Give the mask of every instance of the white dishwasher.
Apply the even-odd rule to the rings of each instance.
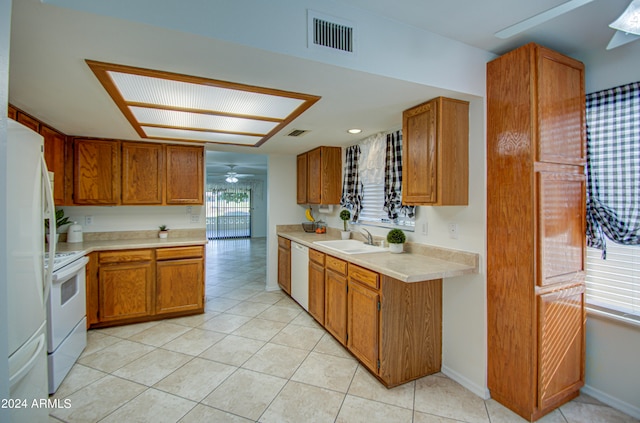
[[[291,297],[295,300],[306,310],[308,310],[308,297],[309,293],[308,278],[308,247],[291,241]]]

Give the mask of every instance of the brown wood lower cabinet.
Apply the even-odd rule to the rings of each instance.
[[[88,327],[102,327],[157,319],[204,312],[204,246],[191,246],[154,249],[120,250],[91,253],[87,273],[87,311]]]
[[[442,348],[442,279],[408,283],[386,276],[338,258],[310,249],[309,254],[309,313],[356,357],[375,376],[388,388],[440,371]]]
[[[282,237],[278,237],[278,284],[287,294],[291,295],[291,240]]]

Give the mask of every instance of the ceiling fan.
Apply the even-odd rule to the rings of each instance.
[[[228,165],[225,165],[229,167],[229,171],[224,174],[225,177],[225,181],[229,183],[236,183],[240,180],[237,178],[241,177],[250,176],[255,176],[252,174],[240,174],[234,171],[234,168],[238,166],[236,165],[226,164]]]

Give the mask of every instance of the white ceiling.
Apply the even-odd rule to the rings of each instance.
[[[445,90],[279,54],[193,34],[57,7],[35,0],[13,0],[9,101],[66,134],[137,140],[139,137],[86,67],[84,60],[90,58],[128,65],[195,75],[204,75],[218,79],[322,96],[322,100],[258,149],[250,150],[246,147],[208,146],[212,150],[240,154],[217,158],[218,168],[208,168],[208,172],[219,173],[229,164],[242,164],[244,153],[275,154],[298,153],[323,144],[346,145],[377,132],[400,127],[402,110],[438,95],[448,95]],[[625,9],[630,0],[596,0],[507,40],[496,38],[493,33],[563,3],[567,0],[456,0],[341,0],[344,4],[442,35],[496,54],[502,54],[531,40],[577,58],[606,56],[605,48],[614,32],[607,25]],[[247,156],[247,171],[237,167],[237,173],[254,173],[267,162],[263,155],[256,163],[256,156]],[[628,54],[640,56],[640,40],[618,48]],[[293,129],[304,129],[312,131],[296,140],[284,136]],[[356,136],[346,134],[346,129],[356,126],[365,131]]]

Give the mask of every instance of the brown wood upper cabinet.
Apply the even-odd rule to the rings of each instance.
[[[332,147],[322,146],[297,156],[297,204],[339,204],[341,195],[342,155],[342,151],[340,147]]]
[[[116,205],[120,203],[120,158],[120,141],[109,140],[83,139],[78,138],[73,141],[73,203],[80,205]]]
[[[53,189],[54,203],[57,205],[65,205],[65,154],[66,136],[46,126],[42,125],[40,129],[40,133],[44,139],[44,154],[46,163],[49,171],[54,173],[54,191]]]
[[[204,178],[203,173],[204,151],[203,147],[166,145],[166,204],[174,205],[187,204],[203,204],[204,200]]]
[[[122,205],[162,205],[164,201],[163,179],[164,146],[160,144],[148,143],[144,143],[122,142]]]
[[[403,179],[402,196],[403,204],[414,205],[468,205],[468,166],[469,102],[442,97],[438,97],[403,112]]]

